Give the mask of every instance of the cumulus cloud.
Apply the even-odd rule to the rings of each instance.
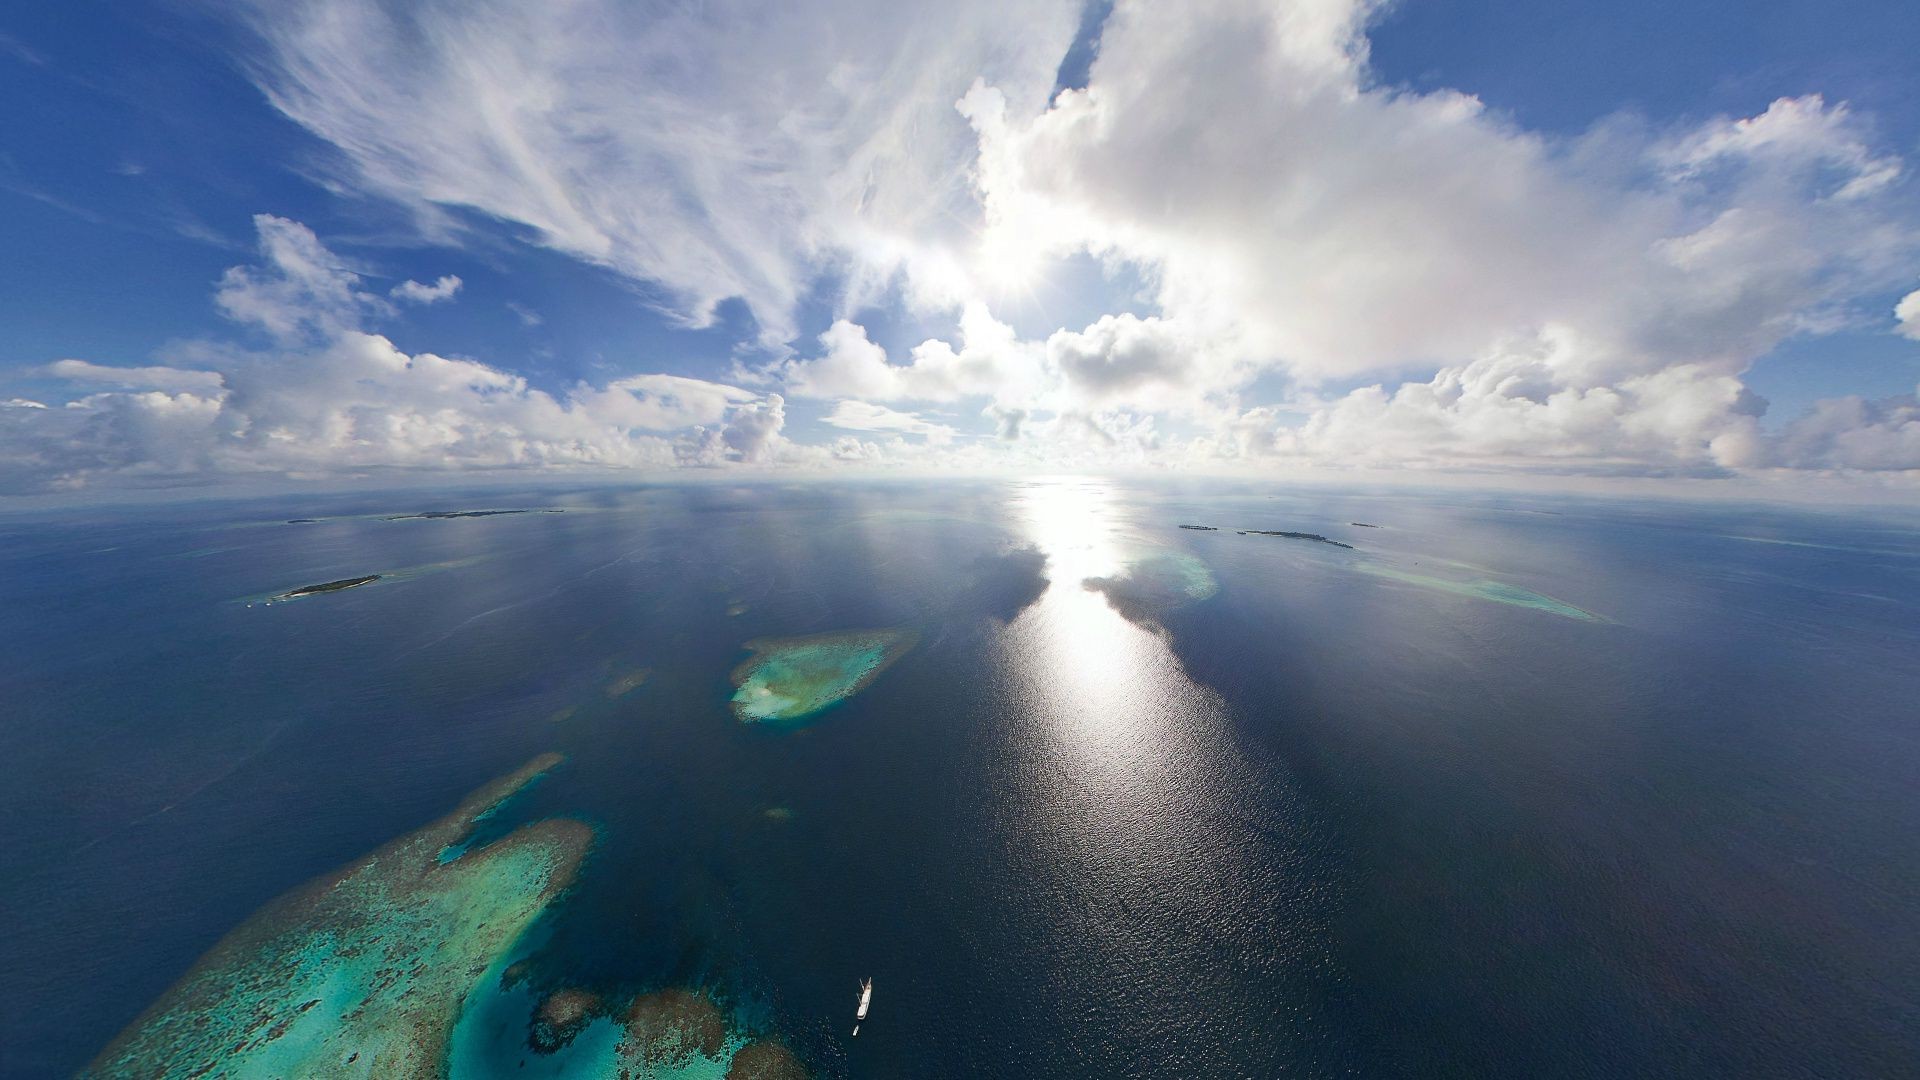
[[[1912,340],[1920,341],[1920,290],[1915,290],[1902,298],[1895,307],[1894,314],[1897,326],[1897,332],[1902,336]]]
[[[972,301],[963,308],[960,321],[960,347],[933,338],[913,348],[905,364],[892,364],[884,349],[870,340],[864,327],[842,318],[819,336],[821,351],[817,357],[783,360],[767,371],[796,396],[820,398],[858,397],[871,400],[950,402],[968,397],[990,397],[1000,400],[1019,400],[1040,394],[1054,382],[1045,366],[1044,349],[1018,340],[1011,327],[995,319],[984,304]]]
[[[0,490],[13,493],[117,484],[172,484],[236,475],[335,476],[373,469],[441,470],[551,468],[653,469],[772,462],[785,450],[783,398],[710,381],[664,374],[636,375],[555,394],[530,386],[525,378],[470,359],[404,351],[349,321],[371,309],[357,280],[303,225],[261,216],[263,266],[235,268],[221,280],[219,296],[228,312],[290,341],[268,351],[238,350],[206,342],[174,347],[166,365],[119,367],[65,358],[41,371],[78,393],[57,409],[26,401],[0,412]]]
[[[149,368],[112,391],[90,393],[1,431],[14,466],[0,473],[0,483],[13,492],[135,482],[178,482],[232,475],[335,476],[368,470],[456,470],[550,468],[648,469],[769,462],[783,446],[784,408],[780,397],[675,376],[641,376],[555,395],[529,386],[524,379],[476,361],[400,350],[381,335],[346,330],[320,346],[295,351],[235,352],[203,346],[187,350],[207,368]],[[57,374],[91,383],[110,382],[95,365],[62,368]]]
[[[990,78],[1021,108],[1043,105],[1078,20],[1078,0],[1002,0],[934,6],[851,0],[824,7],[729,0],[695,5],[639,5],[600,0],[552,4],[395,5],[374,0],[258,0],[242,8],[261,45],[251,69],[273,105],[340,151],[346,185],[413,207],[435,235],[451,236],[458,218],[446,208],[470,209],[530,228],[537,242],[667,289],[673,311],[700,325],[723,298],[742,297],[774,343],[793,339],[796,301],[823,268],[841,270],[858,293],[879,290],[901,267],[916,266],[915,287],[951,299],[963,278],[941,240],[964,233],[970,136],[949,105],[977,75]]]
[[[451,300],[463,285],[462,279],[454,275],[442,275],[432,286],[410,279],[391,289],[389,296],[397,300],[424,305]]]
[[[1251,373],[1218,358],[1208,343],[1195,341],[1170,320],[1124,314],[1103,316],[1082,331],[1059,330],[1050,336],[1045,344],[1048,363],[1061,379],[1053,399],[1059,407],[1084,409],[1125,405],[1152,410],[1171,410],[1190,405],[1197,394],[1233,388]]]
[[[1876,401],[1853,397],[1820,401],[1808,415],[1792,424],[1779,439],[1775,464],[1791,467],[1873,471],[1920,470],[1920,387],[1914,394]]]
[[[1364,29],[1377,4],[1346,0],[1165,5],[1123,1],[1114,6],[1086,87],[1025,115],[983,80],[958,103],[981,138],[976,177],[988,221],[982,245],[1015,258],[1085,252],[1138,269],[1159,309],[1157,333],[1113,319],[1048,341],[1049,359],[1087,404],[1166,402],[1170,387],[1228,402],[1263,370],[1283,372],[1305,389],[1323,381],[1439,369],[1431,379],[1366,387],[1321,408],[1296,432],[1237,419],[1216,445],[1346,462],[1537,461],[1549,468],[1723,468],[1758,460],[1760,402],[1740,384],[1746,368],[1788,337],[1847,323],[1846,304],[1914,270],[1920,238],[1898,158],[1873,151],[1866,125],[1845,107],[1814,96],[1776,101],[1762,113],[1664,133],[1620,120],[1577,140],[1550,140],[1520,130],[1459,92],[1414,93],[1372,81]]]

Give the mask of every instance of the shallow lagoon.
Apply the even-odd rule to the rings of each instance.
[[[906,628],[835,632],[795,638],[758,639],[745,644],[754,655],[735,669],[733,680],[738,687],[732,697],[733,710],[741,720],[787,727],[797,726],[864,688],[917,644],[918,634]]]

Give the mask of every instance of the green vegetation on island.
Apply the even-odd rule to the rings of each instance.
[[[1267,530],[1241,530],[1240,535],[1258,535],[1271,536],[1315,542],[1345,549],[1352,550],[1354,545],[1331,539],[1321,534],[1291,531]]]
[[[438,520],[464,518],[476,518],[530,513],[534,511],[523,509],[506,509],[500,510],[449,511],[438,511],[386,516],[384,520],[392,521],[409,520]],[[547,513],[559,513],[564,511],[548,509]]]
[[[343,579],[300,587],[281,594],[280,598],[288,599],[346,590],[380,580],[381,575],[375,574]]]

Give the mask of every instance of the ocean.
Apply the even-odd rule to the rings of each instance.
[[[824,1077],[1911,1076],[1920,1043],[1920,513],[1063,477],[1014,481],[693,484],[594,490],[391,492],[6,513],[0,531],[0,1074],[187,1075],[200,1051],[172,1025],[222,992],[224,971],[332,979],[366,939],[426,960],[381,968],[379,993],[436,1002],[424,1067],[462,1076],[605,1075],[619,1063],[659,1076],[783,1075],[742,1048]],[[246,1061],[327,1060],[323,1073],[383,1075],[377,1056],[324,1058],[363,1037],[334,1005],[368,989],[333,981],[266,1034]],[[299,587],[372,575],[359,587],[288,598]],[[851,1036],[859,980],[869,978],[874,1008]],[[764,690],[776,678],[816,680],[788,697]]]

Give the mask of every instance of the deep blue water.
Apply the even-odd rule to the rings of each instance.
[[[573,814],[600,826],[600,846],[531,954],[537,981],[621,991],[699,985],[789,1042],[820,1076],[1886,1076],[1911,1073],[1920,1049],[1920,516],[1613,502],[1060,480],[1010,483],[698,486],[570,493],[354,496],[5,515],[0,539],[0,1073],[57,1076],[81,1066],[223,934],[273,897],[448,812],[471,789],[549,749],[569,759],[489,825]],[[921,645],[855,698],[796,732],[743,726],[728,712],[729,676],[748,638],[886,626],[918,628]],[[1218,591],[1170,598],[1149,574],[1129,604],[1128,565],[1205,566]],[[246,602],[309,582],[400,570],[374,586],[280,604]],[[392,522],[378,514],[493,506],[566,509],[567,513]],[[1586,620],[1460,591],[1488,583],[1595,614]],[[845,1037],[858,976],[875,978],[874,1016],[856,1041]],[[1353,550],[1234,529],[1322,532]],[[641,667],[651,678],[619,698],[606,688]]]

